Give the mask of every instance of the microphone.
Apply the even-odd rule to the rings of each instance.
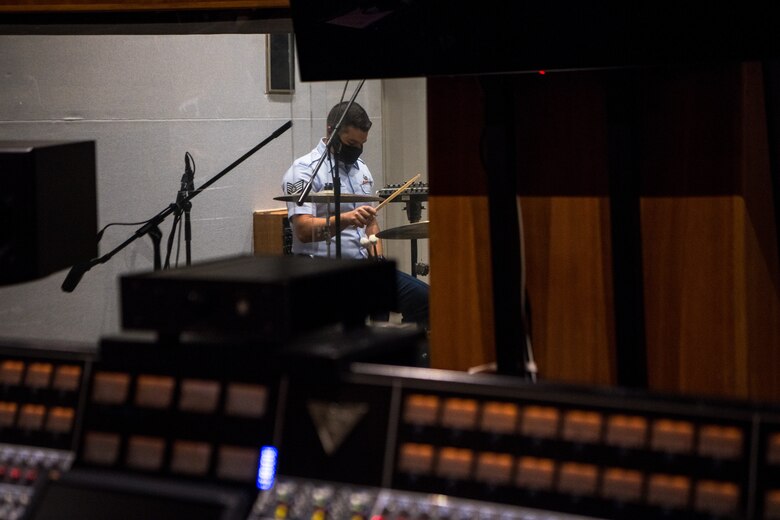
[[[180,185],[180,189],[177,195],[176,201],[177,211],[178,212],[182,211],[182,205],[186,196],[189,194],[191,180],[193,176],[193,172],[189,157],[189,152],[185,152],[185,171],[181,178]]]
[[[101,261],[98,259],[94,259],[89,261],[79,263],[72,266],[61,286],[62,291],[70,293],[72,292],[81,280],[84,274]]]
[[[186,190],[189,195],[189,191],[194,190],[194,171],[192,166],[191,157],[188,151],[185,154],[185,168],[186,186]]]

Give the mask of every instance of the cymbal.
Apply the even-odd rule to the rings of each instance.
[[[388,229],[380,232],[375,236],[384,239],[421,239],[428,238],[429,228],[429,221],[423,221],[415,223]]]
[[[377,196],[360,194],[342,193],[339,200],[343,203],[374,202],[383,200],[382,198]],[[335,202],[335,194],[331,191],[310,193],[304,200],[304,202],[325,203],[330,203]],[[278,197],[274,197],[274,200],[289,202],[296,202],[300,196],[300,194],[293,194]]]

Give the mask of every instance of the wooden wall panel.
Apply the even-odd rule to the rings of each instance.
[[[688,68],[649,69],[638,72],[638,161],[641,166],[641,230],[646,338],[650,389],[667,392],[780,401],[780,271],[760,66],[753,64],[726,64]],[[517,76],[515,106],[518,132],[518,177],[525,233],[528,289],[531,299],[534,350],[542,379],[603,384],[615,383],[615,351],[607,165],[606,75],[574,72],[556,77]],[[477,143],[482,124],[480,83],[475,78],[430,78],[429,83],[429,171],[431,190],[432,326],[432,365],[460,369],[492,359],[492,301],[484,186],[489,180],[481,165]]]
[[[463,370],[495,361],[490,251],[488,244],[488,215],[487,196],[429,196],[431,287],[430,299],[431,313],[430,363],[433,368]]]
[[[780,310],[778,294],[771,280],[773,268],[763,255],[742,196],[723,197],[653,198],[642,201],[647,337],[651,388],[667,392],[772,400],[780,400],[780,389],[776,367],[780,366],[777,350]]]
[[[746,293],[749,297],[744,304],[747,309],[746,328],[746,364],[745,376],[747,383],[747,398],[780,402],[780,333],[780,291],[775,283],[778,273],[778,262],[764,254],[767,249],[756,230],[766,224],[766,220],[762,218],[758,226],[750,211],[746,209],[745,236],[746,259],[745,261]]]
[[[430,296],[431,322],[430,354],[432,367],[461,370],[495,361],[487,195],[487,178],[479,158],[479,144],[483,118],[481,90],[475,78],[454,78],[430,78],[427,83],[429,172],[430,195],[429,199],[431,286]]]
[[[522,208],[526,249],[527,282],[532,312],[532,327],[534,351],[541,377],[550,380],[607,385],[615,382],[614,343],[614,318],[612,308],[612,292],[609,211],[609,199],[596,197],[522,197]]]
[[[555,188],[580,194],[606,190],[603,169],[604,138],[600,132],[591,132],[594,117],[603,127],[603,117],[598,120],[598,86],[592,76],[573,78],[560,75],[561,82],[552,81],[555,96],[550,97],[544,83],[534,82],[522,92],[528,96],[518,101],[520,185],[535,196],[521,198],[526,241],[527,284],[532,312],[533,349],[541,378],[548,380],[604,384],[614,383],[612,298],[611,294],[608,201],[602,196],[551,197]],[[490,181],[479,159],[479,143],[482,126],[482,93],[475,78],[430,78],[428,82],[431,276],[431,363],[433,367],[462,370],[495,360],[493,309],[486,185]],[[580,100],[596,98],[595,107],[569,99],[571,81],[582,87]],[[540,135],[559,140],[538,140]],[[555,107],[573,109],[557,112]],[[566,153],[570,146],[576,153]]]
[[[690,198],[651,198],[642,201],[646,326],[649,366],[649,382],[652,389],[670,392],[747,395],[747,387],[745,375],[746,361],[745,257],[743,224],[744,208],[737,196]]]
[[[666,152],[655,154],[645,173],[648,196],[642,200],[642,236],[644,251],[645,300],[650,386],[656,390],[780,401],[780,384],[775,367],[780,366],[777,346],[780,335],[780,307],[778,297],[778,245],[771,188],[761,70],[758,64],[751,63],[678,74],[657,84],[655,110],[648,119],[648,144]]]

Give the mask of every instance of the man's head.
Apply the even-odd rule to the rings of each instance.
[[[345,116],[341,126],[342,131],[349,126],[354,127],[366,133],[370,130],[372,123],[367,113],[362,106],[355,102],[353,102],[350,107]],[[330,111],[327,117],[327,136],[330,136],[332,132],[349,102],[341,102],[333,107]]]
[[[346,164],[351,164],[355,162],[362,152],[363,144],[367,141],[368,133],[372,124],[365,110],[358,104],[353,102],[343,119],[338,136],[333,136],[330,141],[331,150]],[[331,137],[333,130],[338,123],[348,104],[347,102],[342,102],[333,107],[327,116],[327,136]]]

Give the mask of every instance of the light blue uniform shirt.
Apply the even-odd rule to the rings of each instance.
[[[318,146],[308,154],[295,160],[283,177],[282,189],[285,195],[297,193],[307,184],[319,159],[326,151],[324,140],[320,140]],[[342,194],[353,194],[372,195],[374,182],[371,173],[361,158],[346,171],[343,163],[339,163],[339,169]],[[354,226],[349,226],[341,232],[341,246],[342,258],[367,258],[368,252],[360,243],[362,237],[365,237],[365,228],[358,228]],[[295,202],[287,202],[288,214],[291,220],[294,215],[309,214],[321,218],[329,216],[335,218],[335,204],[321,204],[305,203],[299,207]],[[300,242],[293,231],[292,250],[294,254],[302,254],[327,257],[328,253],[328,243],[324,240],[306,243]],[[335,158],[326,158],[319,170],[312,185],[311,193],[323,191],[326,184],[333,184],[333,169],[336,164]],[[370,205],[366,202],[354,203],[342,203],[340,205],[340,212],[344,213],[362,205]],[[330,256],[336,258],[336,239],[333,235],[330,241]]]

